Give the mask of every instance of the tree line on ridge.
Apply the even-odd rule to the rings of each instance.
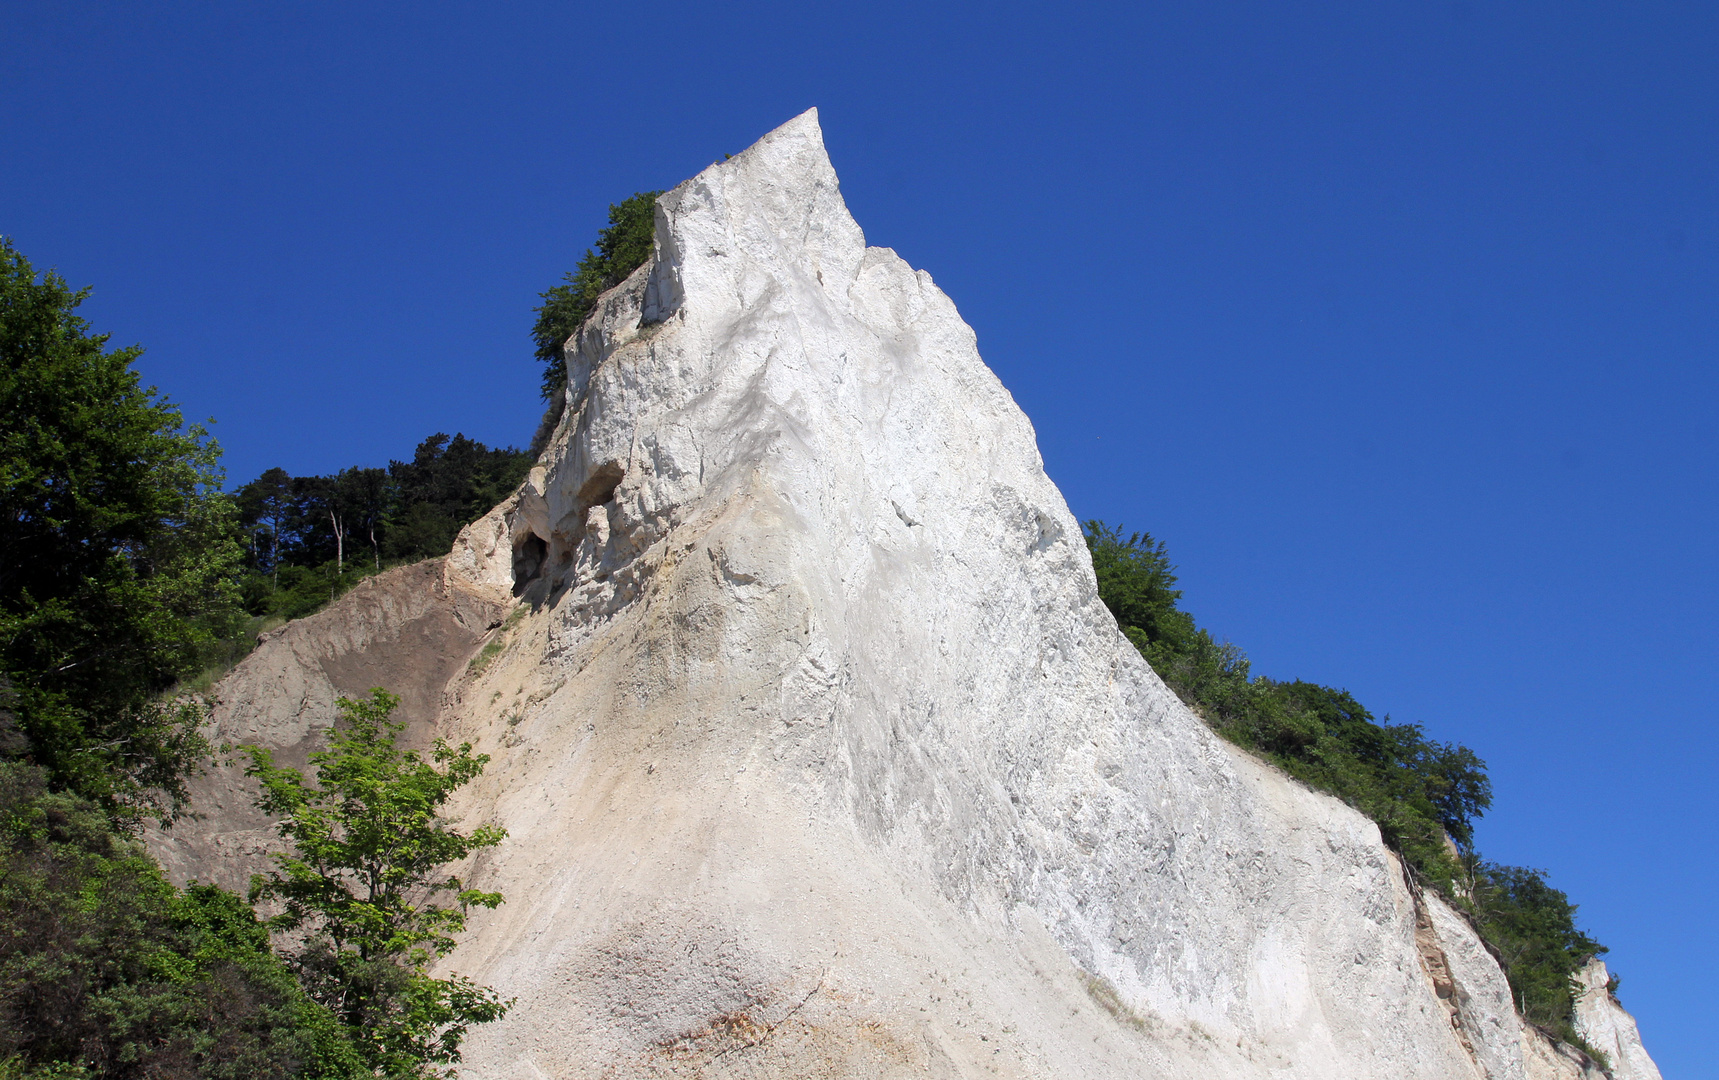
[[[1575,925],[1576,906],[1548,883],[1544,871],[1489,862],[1476,851],[1474,823],[1491,804],[1491,784],[1483,761],[1468,747],[1430,740],[1420,726],[1377,719],[1348,692],[1302,680],[1282,681],[1254,675],[1242,649],[1216,639],[1179,606],[1182,594],[1165,545],[1142,532],[1128,534],[1097,519],[1083,524],[1101,598],[1125,635],[1171,689],[1219,735],[1282,768],[1291,776],[1344,800],[1379,824],[1381,835],[1418,877],[1468,917],[1501,964],[1523,1017],[1601,1061],[1605,1058],[1582,1040],[1574,1025],[1575,975],[1590,959],[1608,951]]]
[[[458,530],[501,502],[516,489],[533,462],[530,453],[513,448],[491,448],[466,436],[437,433],[420,442],[410,461],[392,461],[386,468],[354,466],[332,474],[293,477],[282,468],[272,468],[239,488],[235,497],[242,537],[244,573],[238,582],[241,601],[249,615],[292,619],[310,613],[364,577],[389,566],[448,553]]]

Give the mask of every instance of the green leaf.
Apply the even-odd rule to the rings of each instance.
[[[471,906],[494,908],[504,901],[501,894],[470,889],[444,868],[505,839],[505,829],[488,825],[463,833],[439,815],[452,793],[479,776],[489,759],[466,745],[436,741],[427,757],[397,745],[403,724],[391,717],[400,699],[378,687],[365,697],[339,699],[339,718],[329,732],[327,748],[309,755],[313,777],[276,765],[266,748],[243,747],[260,787],[259,807],[279,819],[277,827],[291,849],[274,857],[276,869],[253,880],[252,898],[277,901],[281,908],[272,925],[308,935],[296,960],[313,998],[329,1007],[361,1040],[368,1065],[380,1075],[420,1076],[430,1065],[457,1062],[460,1042],[469,1025],[498,1019],[508,1006],[487,990],[459,977],[429,979],[427,968],[453,948]]]

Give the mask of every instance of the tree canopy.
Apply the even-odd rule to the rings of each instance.
[[[90,290],[74,290],[52,269],[40,275],[8,241],[0,241],[0,673],[10,682],[17,732],[9,752],[44,767],[55,783],[98,800],[164,811],[183,794],[182,778],[201,752],[194,709],[158,701],[161,693],[201,666],[205,652],[238,616],[236,579],[240,556],[231,501],[222,491],[218,447],[202,427],[185,424],[178,408],[142,382],[133,365],[140,347],[107,349],[108,336],[93,333],[76,311]]]
[[[393,460],[386,468],[353,466],[332,474],[294,477],[281,468],[271,468],[239,489],[236,497],[245,549],[245,572],[239,579],[245,609],[252,615],[291,618],[311,613],[369,573],[388,565],[447,554],[459,529],[495,507],[516,489],[533,462],[529,453],[513,448],[491,448],[466,436],[437,433],[419,443],[410,461]]]
[[[537,317],[531,333],[536,347],[535,355],[543,365],[541,392],[545,400],[552,399],[566,382],[563,347],[588,316],[602,293],[618,284],[652,257],[654,242],[654,207],[661,190],[636,193],[609,208],[609,225],[600,231],[594,250],[589,248],[574,270],[565,274],[563,282],[539,294],[543,302],[535,311]]]

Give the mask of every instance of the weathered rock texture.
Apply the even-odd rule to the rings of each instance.
[[[1517,1020],[1497,965],[1458,914],[1414,888],[1366,818],[1221,742],[1167,690],[1101,606],[1078,525],[1042,468],[1030,424],[977,354],[973,334],[929,276],[865,241],[844,205],[812,112],[660,198],[656,259],[608,295],[569,348],[567,401],[559,426],[521,493],[465,532],[435,581],[401,570],[269,641],[224,684],[218,735],[301,748],[328,717],[331,693],[377,682],[415,697],[414,736],[470,739],[494,761],[454,808],[467,824],[503,824],[510,838],[471,868],[476,883],[509,899],[479,918],[449,965],[519,999],[509,1018],[470,1036],[468,1077],[741,1076],[1525,1078],[1538,1051]],[[244,782],[230,772],[211,779],[213,815],[161,843],[180,876],[237,876],[210,860],[262,846],[261,822],[237,813]],[[403,645],[423,627],[425,658]]]
[[[1605,963],[1594,958],[1580,974],[1581,992],[1576,1003],[1576,1022],[1585,1040],[1609,1059],[1613,1076],[1619,1080],[1661,1080],[1659,1070],[1646,1052],[1633,1017],[1623,1010],[1608,988],[1610,978]]]

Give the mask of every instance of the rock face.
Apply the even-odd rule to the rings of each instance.
[[[423,567],[396,572],[265,644],[223,684],[217,736],[305,746],[333,691],[372,682],[419,695],[413,736],[469,739],[494,760],[453,809],[466,825],[503,824],[510,838],[470,867],[475,886],[504,892],[505,906],[479,915],[449,966],[519,999],[509,1018],[469,1036],[466,1077],[780,1076],[1438,1078],[1554,1076],[1514,1014],[1499,968],[1458,914],[1412,886],[1368,819],[1221,742],[1164,687],[1101,606],[1079,527],[1043,470],[1030,424],[979,357],[972,333],[928,275],[865,241],[846,209],[811,112],[659,199],[656,258],[608,295],[569,347],[567,400],[559,427],[521,493],[465,532],[433,582]],[[214,876],[211,860],[262,847],[261,823],[233,809],[156,840],[179,876]],[[403,664],[410,625],[366,637],[341,628],[391,604],[458,655],[451,663]],[[211,776],[209,805],[242,805],[243,777]]]
[[[1604,963],[1596,958],[1580,973],[1579,981],[1582,989],[1576,1004],[1576,1023],[1584,1039],[1608,1058],[1614,1080],[1661,1080],[1660,1072],[1643,1047],[1634,1018],[1624,1011],[1608,989],[1610,977]]]

